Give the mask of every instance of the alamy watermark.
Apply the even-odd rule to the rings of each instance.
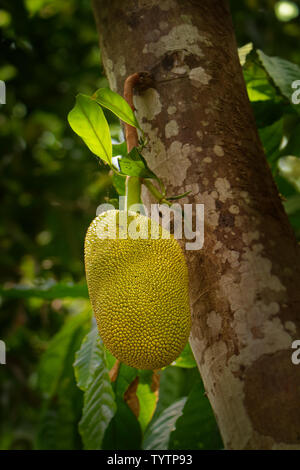
[[[300,80],[296,80],[292,82],[291,87],[297,91],[293,92],[291,99],[293,104],[297,105],[300,104]]]
[[[6,364],[6,346],[4,341],[0,340],[0,364]]]
[[[148,226],[141,231],[135,219],[128,223],[127,217],[122,215],[125,214],[126,200],[124,196],[119,197],[119,207],[122,214],[120,216],[122,219],[122,235],[118,226],[119,232],[118,238],[127,239],[125,238],[136,239],[155,239],[158,237],[157,230],[157,224],[160,224],[163,228],[161,238],[170,238],[171,234],[177,240],[185,239],[185,250],[198,250],[202,249],[204,242],[204,204],[186,204],[182,205],[175,203],[169,206],[166,204],[151,204],[150,212],[143,204],[135,204],[128,208],[126,210],[130,212],[139,213],[148,217],[156,223],[151,224],[150,234],[145,230]],[[110,219],[109,226],[109,230],[102,231],[98,234],[99,238],[103,238],[117,239],[117,219]],[[99,215],[106,211],[115,210],[115,207],[111,204],[101,204],[97,209],[96,215]]]
[[[300,340],[294,340],[291,346],[293,350],[294,348],[295,350],[291,356],[291,360],[294,365],[299,365],[300,363]]]
[[[0,104],[6,104],[6,85],[4,81],[0,80]]]

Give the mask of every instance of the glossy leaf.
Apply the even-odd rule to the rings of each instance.
[[[290,101],[292,101],[292,96],[295,91],[292,87],[292,82],[300,80],[300,68],[299,66],[279,57],[270,57],[260,50],[258,50],[257,53],[259,58],[265,69],[275,84],[280,90],[283,95]]]
[[[165,450],[169,448],[169,442],[171,433],[175,428],[175,424],[177,420],[181,415],[185,404],[188,397],[183,397],[164,410],[158,418],[150,425],[145,434],[143,445],[143,449],[148,450]]]
[[[120,170],[122,174],[130,176],[134,176],[142,178],[148,178],[157,179],[155,174],[149,169],[146,162],[144,158],[140,153],[137,148],[133,148],[130,153],[123,157],[119,159],[119,164]]]
[[[138,418],[140,424],[143,432],[151,420],[156,406],[158,391],[156,393],[153,388],[153,380],[154,372],[149,370],[144,370],[138,372],[139,378],[139,382],[137,390],[137,396],[139,400],[140,408],[140,412]]]
[[[116,115],[123,121],[129,124],[134,127],[139,128],[139,126],[133,111],[129,105],[122,96],[114,92],[108,88],[101,88],[95,92],[94,96],[96,101],[102,106],[112,111]]]
[[[117,144],[113,144],[112,147],[112,155],[113,157],[122,156],[126,156],[127,154],[127,145],[125,140],[124,142]]]
[[[70,112],[68,116],[68,120],[71,127],[84,141],[92,153],[93,153],[102,159],[106,163],[111,164],[112,158],[112,145],[109,127],[103,112],[101,108],[94,99],[82,94],[76,96],[76,103],[74,108]]]
[[[86,391],[92,382],[94,373],[99,365],[99,360],[103,361],[103,358],[99,350],[99,344],[98,344],[100,340],[99,335],[97,328],[93,328],[85,337],[82,342],[80,350],[76,352],[74,366],[76,381],[78,386],[81,390]]]
[[[272,100],[276,99],[278,94],[273,82],[261,63],[258,58],[256,53],[254,52],[248,55],[246,62],[243,68],[243,72],[245,80],[247,86],[247,90],[250,101],[263,101],[272,99]]]

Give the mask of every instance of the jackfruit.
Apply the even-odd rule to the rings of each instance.
[[[130,366],[142,369],[158,369],[169,364],[177,358],[187,342],[191,326],[188,291],[188,274],[185,259],[179,244],[170,233],[153,220],[137,213],[114,210],[109,210],[96,217],[88,229],[85,241],[85,267],[89,294],[101,338],[109,351],[122,362]]]

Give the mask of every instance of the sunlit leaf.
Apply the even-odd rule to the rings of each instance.
[[[248,43],[238,49],[238,53],[241,66],[242,66],[245,64],[247,56],[252,50],[253,48],[253,43],[251,42],[249,43]]]
[[[197,364],[194,358],[194,356],[190,346],[188,342],[180,355],[172,364],[174,366],[186,368],[192,368],[197,366]]]
[[[101,108],[94,99],[80,93],[76,98],[76,103],[74,108],[70,112],[68,116],[68,120],[71,127],[84,141],[92,153],[93,153],[102,159],[106,163],[111,164],[112,158],[112,145],[109,127],[103,112]]]
[[[155,408],[157,400],[158,391],[159,390],[155,391],[154,384],[154,378],[155,372],[146,370],[144,371],[139,371],[139,382],[137,390],[137,396],[139,400],[140,408],[138,419],[143,432],[149,423],[153,415]]]
[[[133,111],[129,105],[122,96],[114,92],[108,88],[101,88],[95,92],[94,96],[96,101],[102,106],[109,109],[123,121],[129,124],[134,127],[139,128],[139,126]]]
[[[246,62],[243,68],[243,72],[245,80],[247,86],[247,90],[250,101],[263,101],[272,99],[273,101],[277,96],[278,94],[275,87],[270,78],[270,77],[258,59],[256,53],[250,53],[247,58]]]

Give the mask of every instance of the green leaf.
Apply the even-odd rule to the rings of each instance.
[[[142,434],[140,425],[135,416],[131,410],[124,401],[117,400],[117,411],[110,423],[104,437],[102,448],[104,450],[138,450],[141,448]]]
[[[238,49],[238,53],[241,66],[242,66],[245,64],[247,56],[253,49],[253,44],[254,43],[250,42],[239,48]]]
[[[283,116],[285,112],[288,112],[289,106],[282,101],[284,100],[280,97],[276,99],[261,101],[252,101],[251,106],[253,110],[256,124],[258,128],[262,128],[270,125],[279,120]]]
[[[175,430],[170,434],[169,449],[173,450],[182,449],[186,450],[190,449],[201,450],[199,449],[212,450],[223,448],[222,440],[218,428],[215,418],[208,399],[207,399],[201,380],[193,387],[183,408],[182,415],[176,420]]]
[[[177,420],[181,415],[185,404],[188,397],[183,397],[164,410],[161,414],[155,421],[151,423],[145,434],[143,445],[143,449],[148,450],[167,450],[169,445],[170,435],[174,428]]]
[[[119,164],[120,170],[122,174],[130,176],[134,176],[142,178],[146,178],[157,179],[156,175],[149,169],[145,160],[136,147],[135,147],[124,157],[120,158],[118,162]]]
[[[93,328],[85,337],[82,342],[80,350],[76,352],[74,366],[76,381],[78,386],[81,390],[86,391],[92,382],[94,373],[99,365],[99,361],[103,361],[102,355],[103,357],[102,351],[99,351],[99,334],[97,328]]]
[[[44,406],[41,413],[36,440],[36,448],[39,450],[72,450],[81,449],[82,446],[80,436],[78,432],[78,422],[80,418],[81,410],[83,404],[82,393],[73,382],[68,383],[63,383],[56,396],[52,397]]]
[[[168,407],[177,400],[189,394],[196,380],[199,380],[200,376],[198,368],[185,368],[169,366],[160,371],[160,377],[159,398],[153,418],[153,421]]]
[[[9,287],[0,286],[0,296],[7,298],[12,298],[16,299],[21,298],[28,298],[33,297],[45,299],[45,300],[62,299],[67,297],[72,298],[88,298],[88,290],[86,284],[71,284],[57,283],[49,281],[41,285],[34,286],[20,285],[16,285]]]
[[[284,134],[287,140],[287,142],[285,146],[282,153],[286,155],[290,155],[300,157],[300,124],[299,119],[294,123],[292,117],[288,116],[285,116],[284,129]]]
[[[197,366],[197,364],[194,358],[194,356],[190,346],[188,342],[180,355],[172,364],[172,366],[174,366],[186,368],[192,368]]]
[[[300,212],[300,194],[295,194],[289,198],[283,203],[286,213],[289,215],[295,214]],[[299,221],[300,223],[300,218]]]
[[[280,119],[271,125],[263,128],[259,129],[259,133],[261,141],[263,145],[266,156],[273,170],[276,168],[274,166],[280,155],[280,146],[283,136],[283,119]]]
[[[96,101],[102,106],[112,111],[116,115],[123,121],[127,123],[136,128],[140,128],[134,113],[128,103],[118,94],[114,92],[108,88],[101,88],[95,92],[94,96]]]
[[[290,183],[300,192],[300,158],[290,155],[289,155],[282,157],[278,162],[278,167],[281,175]]]
[[[138,418],[140,424],[143,432],[151,420],[156,406],[157,399],[156,395],[152,389],[153,376],[154,372],[149,370],[144,370],[138,372],[139,378],[139,382],[137,390],[137,396],[139,400],[140,408],[140,412]]]
[[[124,142],[123,142],[119,144],[113,144],[112,147],[112,155],[113,157],[122,156],[126,156],[127,154],[127,145],[125,140]]]
[[[128,366],[122,363],[119,368],[118,375],[113,385],[113,389],[115,393],[117,406],[117,411],[106,431],[103,442],[103,449],[110,450],[124,450],[139,449],[141,444],[142,434],[141,428],[139,423],[135,416],[124,400],[124,394],[130,385],[136,377],[138,373],[137,369]]]
[[[121,363],[118,374],[117,378],[114,383],[113,385],[116,396],[121,398],[123,401],[124,394],[130,385],[137,376],[138,374],[138,370],[123,363]]]
[[[108,426],[116,410],[116,405],[113,391],[105,361],[105,355],[103,343],[98,334],[98,330],[95,328],[85,337],[80,349],[76,355],[76,360],[74,366],[78,386],[84,391],[84,405],[81,420],[79,424],[79,430],[82,437],[85,449],[89,450],[96,449],[101,449],[103,437]]]
[[[53,337],[46,351],[43,355],[40,362],[38,373],[38,382],[41,389],[47,396],[53,396],[58,386],[60,381],[64,379],[64,374],[66,365],[69,360],[74,348],[74,343],[77,343],[79,335],[81,338],[80,342],[88,329],[91,321],[91,312],[89,311],[71,317],[67,319],[65,324],[61,330]],[[73,358],[71,358],[73,363],[75,352]]]
[[[121,175],[116,173],[114,173],[112,177],[113,184],[117,191],[119,195],[124,196],[125,196],[126,191],[125,187],[126,177],[125,175]]]
[[[38,449],[74,449],[80,447],[80,439],[77,428],[77,424],[80,418],[82,403],[82,393],[76,386],[73,368],[75,353],[78,349],[84,336],[90,327],[91,319],[90,312],[84,312],[69,318],[61,330],[55,335],[41,359],[38,371],[38,384],[43,393],[44,399],[37,437],[36,445]]]
[[[292,96],[295,91],[291,86],[293,82],[300,79],[300,68],[299,66],[281,58],[277,57],[271,57],[267,55],[260,50],[258,50],[257,53],[259,58],[265,69],[275,84],[280,90],[283,95],[292,103]]]
[[[82,94],[76,96],[76,103],[74,108],[70,112],[68,116],[68,120],[71,127],[84,141],[92,153],[93,153],[99,157],[105,162],[111,165],[112,157],[112,145],[109,127],[103,112],[101,108],[94,99]]]
[[[256,52],[252,51],[248,56],[245,64],[243,68],[243,72],[245,81],[247,86],[247,90],[250,101],[257,101],[274,100],[279,95],[275,87],[268,74],[262,65],[257,56]]]

